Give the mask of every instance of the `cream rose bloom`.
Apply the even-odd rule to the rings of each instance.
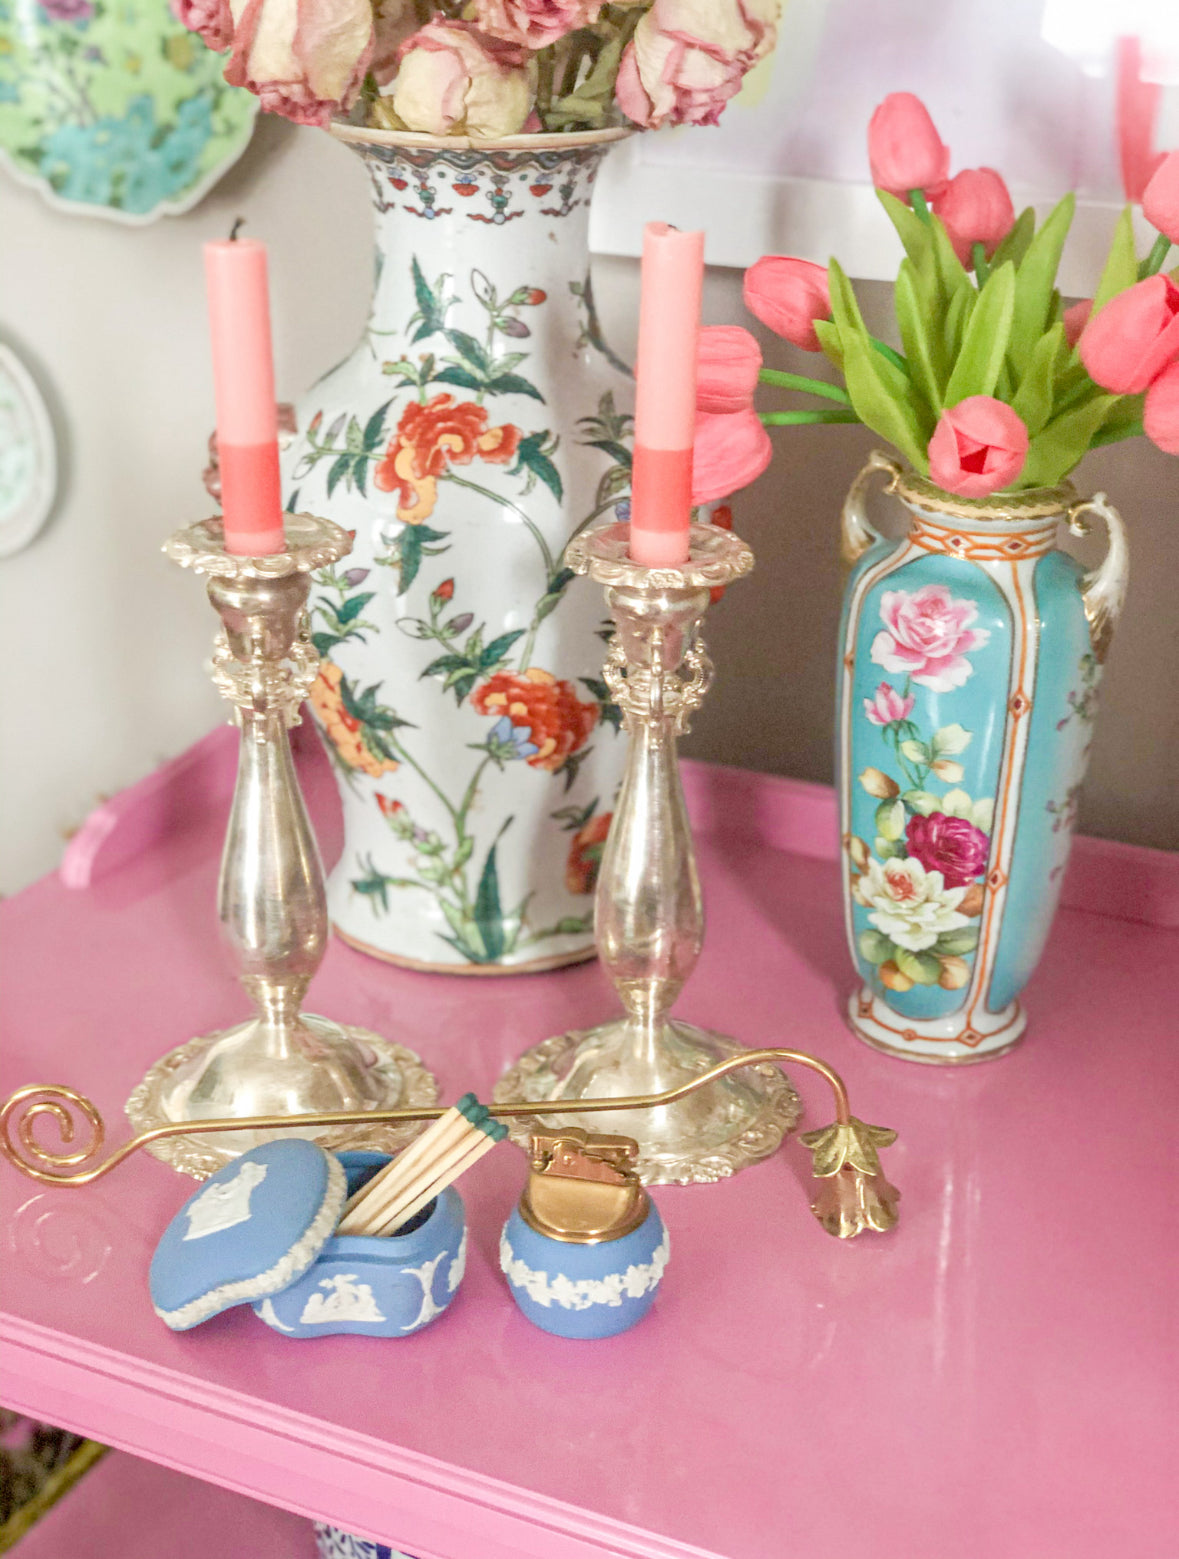
[[[745,73],[774,46],[782,0],[655,0],[651,10],[643,16],[622,58],[616,90],[617,101],[628,118],[646,128],[657,128],[665,123],[716,124],[727,102],[739,91]]]
[[[859,902],[870,909],[869,921],[899,947],[915,953],[932,947],[942,933],[958,929],[968,924],[968,917],[957,910],[966,892],[966,887],[947,889],[941,872],[926,870],[916,858],[881,861],[871,858],[867,871],[856,883],[854,893]]]
[[[325,124],[336,111],[349,107],[360,88],[372,54],[374,35],[372,0],[230,0],[233,25],[232,47],[224,78],[232,85],[245,87],[259,96],[263,109],[303,123]]]
[[[519,133],[532,110],[535,92],[535,65],[523,50],[486,36],[470,23],[435,20],[424,26],[400,47],[398,72],[392,90],[393,111],[408,129],[441,136],[467,133],[487,140]]]

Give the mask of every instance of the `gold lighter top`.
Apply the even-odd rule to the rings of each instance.
[[[520,1215],[536,1232],[566,1243],[597,1243],[618,1239],[637,1228],[647,1216],[650,1202],[637,1174],[638,1143],[626,1136],[589,1133],[576,1127],[560,1130],[538,1130],[531,1135],[531,1170],[519,1204]]]

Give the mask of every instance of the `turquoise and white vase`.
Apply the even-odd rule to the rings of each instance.
[[[978,1061],[1003,1053],[1018,1041],[1027,1022],[1019,998],[1043,950],[1058,902],[1091,738],[1101,666],[1124,598],[1128,559],[1122,521],[1101,495],[1083,502],[1069,486],[969,500],[954,498],[877,452],[852,486],[843,515],[843,551],[853,569],[846,592],[841,639],[837,732],[845,916],[852,956],[863,982],[848,1006],[851,1027],[867,1044],[913,1060],[937,1063]],[[863,512],[865,488],[876,471],[911,513],[908,534],[899,541],[879,536]],[[1089,574],[1056,544],[1061,522],[1080,535],[1092,513],[1108,525],[1110,548],[1101,566]]]
[[[371,179],[376,211],[376,280],[367,329],[353,354],[316,384],[297,406],[297,434],[283,456],[288,507],[323,514],[356,534],[352,555],[316,579],[310,602],[313,638],[324,664],[309,699],[340,779],[346,844],[328,883],[329,913],[343,939],[365,951],[415,967],[466,974],[546,969],[593,955],[593,886],[625,755],[618,714],[602,680],[604,613],[594,591],[574,588],[561,558],[572,534],[606,514],[626,514],[630,475],[632,380],[600,338],[589,282],[588,209],[601,158],[622,132],[521,137],[500,148],[336,125],[332,130],[361,154]]]

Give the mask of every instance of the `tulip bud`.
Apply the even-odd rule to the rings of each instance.
[[[761,349],[750,332],[739,326],[705,326],[699,331],[697,358],[697,408],[706,413],[731,414],[751,407],[762,361]]]
[[[913,93],[894,93],[885,98],[872,115],[868,131],[868,149],[873,181],[876,187],[905,200],[915,188],[929,196],[937,195],[946,187],[951,151],[941,141],[927,109]]]
[[[952,990],[962,989],[970,980],[970,967],[962,957],[941,955],[941,971],[937,982],[943,989]]]
[[[931,765],[932,772],[945,782],[955,784],[959,783],[964,777],[965,772],[963,766],[955,761],[943,758],[939,758],[933,761]]]
[[[974,918],[981,914],[984,902],[984,890],[982,884],[972,883],[967,889],[958,906],[958,912],[968,917]]]
[[[896,782],[876,767],[868,767],[859,776],[859,781],[866,792],[875,798],[882,800],[891,799],[899,794],[899,787]]]
[[[1075,346],[1083,333],[1092,312],[1093,299],[1083,299],[1063,311],[1062,318],[1067,342],[1071,346]]]
[[[974,243],[981,243],[988,259],[1014,226],[1015,214],[1010,194],[1000,174],[989,167],[961,171],[932,202],[932,209],[942,222],[963,267],[972,268]]]
[[[1117,394],[1141,394],[1179,354],[1179,287],[1166,275],[1156,275],[1136,283],[1115,296],[1091,318],[1077,345],[1082,361],[1096,383]]]
[[[885,986],[894,991],[900,993],[910,990],[914,982],[901,972],[894,960],[888,960],[880,965],[879,972],[881,979]]]
[[[814,327],[817,320],[830,320],[831,312],[828,276],[825,268],[812,262],[785,256],[764,256],[746,271],[743,292],[746,307],[767,327],[804,351],[821,352],[821,345]]]
[[[766,470],[772,458],[772,444],[768,433],[751,406],[731,414],[698,412],[694,432],[691,498],[693,505],[704,504],[732,494],[752,482]]]
[[[1179,454],[1179,362],[1174,362],[1159,375],[1150,386],[1145,397],[1143,424],[1147,436],[1162,450],[1171,454]]]
[[[1179,150],[1171,152],[1164,157],[1147,184],[1142,199],[1142,208],[1147,220],[1170,240],[1172,244],[1179,244]]]
[[[1028,427],[1009,405],[985,394],[966,398],[943,411],[928,446],[930,480],[949,492],[968,498],[985,497],[1009,485],[1017,478],[1026,458],[1029,444]]]

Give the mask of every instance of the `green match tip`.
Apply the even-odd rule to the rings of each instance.
[[[476,1095],[472,1092],[468,1092],[461,1097],[456,1103],[454,1108],[465,1114],[478,1103]]]
[[[508,1136],[508,1128],[499,1121],[490,1120],[482,1125],[482,1129],[495,1142],[501,1141]]]

